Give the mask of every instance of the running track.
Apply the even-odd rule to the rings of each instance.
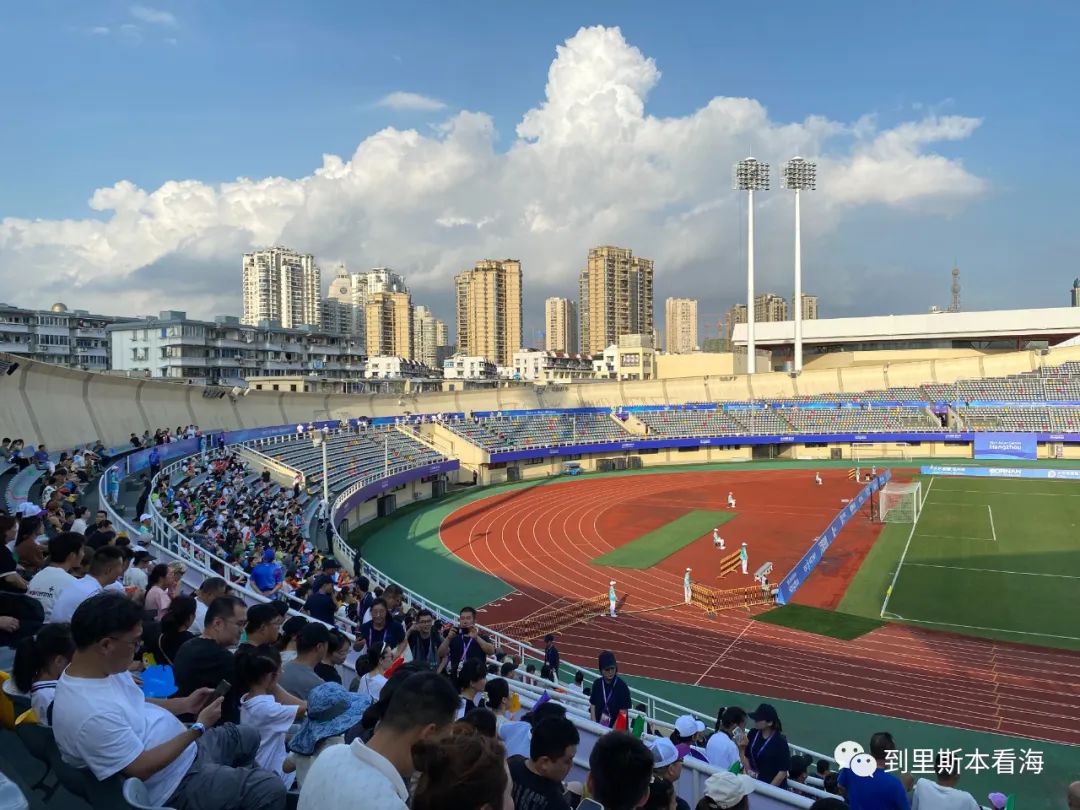
[[[560,649],[568,660],[594,668],[598,650],[613,649],[626,673],[959,727],[1080,745],[1080,654],[971,638],[890,624],[852,641],[841,641],[750,620],[745,612],[728,612],[710,620],[698,609],[682,605],[682,572],[691,565],[696,579],[708,581],[707,567],[718,556],[708,535],[647,570],[593,567],[592,559],[695,508],[722,509],[729,488],[736,494],[738,516],[720,529],[730,550],[745,539],[751,550],[751,570],[765,558],[775,562],[774,582],[787,571],[855,489],[840,472],[826,474],[824,487],[813,487],[806,471],[667,473],[592,479],[522,489],[474,502],[445,518],[440,531],[444,544],[466,562],[514,586],[515,594],[486,606],[484,623],[506,622],[559,602],[602,594],[613,577],[628,601],[618,619],[603,617],[568,629],[560,636]],[[875,534],[856,518],[845,530],[804,588],[834,590],[856,569]],[[836,593],[817,594],[813,602],[835,603]],[[745,585],[730,578],[721,587]]]

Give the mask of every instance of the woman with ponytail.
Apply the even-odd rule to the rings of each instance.
[[[467,724],[453,724],[447,733],[414,743],[412,747],[412,760],[420,775],[411,805],[412,810],[513,810],[510,779],[507,767],[505,750],[501,743],[478,732]]]
[[[36,636],[23,639],[16,649],[12,675],[16,686],[22,693],[30,695],[31,707],[37,716],[39,725],[51,726],[51,706],[59,677],[70,661],[75,651],[75,645],[71,635],[70,625],[65,623],[46,624]]]
[[[256,766],[275,773],[280,777],[287,788],[291,788],[295,777],[292,766],[287,774],[284,769],[287,752],[285,746],[287,732],[306,715],[307,703],[294,697],[278,686],[282,658],[276,647],[265,645],[247,651],[236,657],[236,666],[241,694],[240,719],[241,725],[256,728],[260,734],[260,745],[255,757]]]
[[[181,645],[196,636],[189,629],[194,621],[196,614],[196,600],[194,596],[185,595],[178,597],[171,602],[161,620],[161,633],[158,643],[159,648],[165,660],[160,663],[172,664]]]

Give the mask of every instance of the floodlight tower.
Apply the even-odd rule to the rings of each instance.
[[[802,327],[802,282],[801,259],[801,212],[800,199],[802,190],[816,190],[816,163],[797,156],[785,163],[783,170],[783,187],[794,191],[795,211],[795,219],[794,314],[794,371],[800,374],[803,364]]]
[[[754,324],[755,326],[754,295],[754,209],[753,200],[755,191],[765,191],[769,189],[770,179],[770,164],[756,160],[752,156],[737,162],[734,167],[734,189],[748,192],[748,233],[747,256],[747,374],[754,374],[756,370],[755,343]]]

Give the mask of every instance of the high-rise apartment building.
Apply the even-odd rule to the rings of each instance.
[[[784,321],[788,319],[788,303],[785,299],[772,293],[764,293],[755,297],[755,322],[771,322]]]
[[[566,298],[552,297],[545,300],[545,350],[550,351],[576,353],[578,349],[578,314],[576,302]]]
[[[802,306],[801,315],[804,320],[814,320],[818,318],[818,297],[814,295],[804,294],[802,296]]]
[[[322,310],[321,303],[321,276],[312,254],[302,254],[285,247],[277,246],[271,248],[244,254],[242,263],[243,283],[243,309],[242,324],[256,325],[264,321],[277,322],[284,328],[299,328],[303,326],[321,327]]]
[[[377,292],[409,292],[403,276],[388,268],[375,268],[369,271],[349,274],[342,264],[330,286],[328,297],[350,308],[352,321],[351,332],[362,342],[366,340],[367,331],[366,322],[366,306],[371,295]]]
[[[380,291],[368,296],[365,310],[366,332],[366,350],[369,356],[388,356],[413,360],[413,310],[410,294],[406,292],[390,292]]]
[[[630,334],[652,335],[654,330],[653,301],[653,284],[654,264],[652,260],[633,256],[631,249],[610,246],[601,246],[589,250],[586,267],[579,276],[580,327],[579,332],[581,349],[584,353],[595,354],[602,353],[608,346],[616,344],[620,336]]]
[[[736,325],[748,322],[748,309],[746,303],[739,303],[732,306],[728,311],[726,319],[726,339],[730,342]]]
[[[413,317],[413,359],[421,362],[432,369],[440,369],[444,360],[448,358],[451,354],[448,338],[448,331],[446,323],[435,317],[429,308],[423,305],[414,306]]]
[[[690,353],[698,349],[698,304],[697,300],[685,298],[667,298],[665,304],[665,328],[666,332],[665,347],[667,352],[673,354]]]
[[[463,355],[484,357],[498,365],[511,366],[514,352],[522,347],[522,275],[520,261],[514,259],[496,260],[477,261],[475,268],[460,272],[455,278],[456,304],[458,339],[458,352]]]

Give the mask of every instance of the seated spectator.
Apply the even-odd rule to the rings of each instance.
[[[149,571],[155,562],[148,551],[137,551],[134,555],[124,574],[123,583],[125,587],[137,588],[141,592],[145,594],[149,587]]]
[[[460,704],[457,716],[458,720],[469,710],[473,707],[486,705],[484,701],[487,671],[485,662],[480,659],[471,658],[464,661],[457,676],[457,684],[460,696]]]
[[[260,735],[260,745],[254,760],[259,767],[277,774],[287,788],[291,788],[295,778],[294,773],[284,771],[286,756],[286,733],[305,716],[308,704],[285,693],[281,696],[286,702],[281,702],[277,683],[281,668],[280,655],[273,646],[262,646],[237,658],[237,677],[242,695],[240,713],[242,725],[256,728]]]
[[[269,645],[278,646],[283,618],[275,603],[257,603],[248,608],[246,618],[246,639],[238,650]]]
[[[144,605],[144,609],[152,614],[154,619],[159,621],[163,617],[171,602],[175,591],[175,582],[167,564],[160,563],[153,566],[148,575],[148,585]]]
[[[939,754],[935,761],[936,783],[921,777],[915,784],[911,799],[911,810],[979,810],[979,804],[970,793],[958,790],[956,786],[960,778],[959,760],[948,761]]]
[[[653,756],[641,740],[622,732],[611,732],[600,737],[594,745],[589,758],[589,772],[586,783],[589,796],[607,810],[634,810],[647,800],[649,785],[653,775]]]
[[[45,621],[49,623],[53,608],[58,597],[76,578],[70,573],[82,560],[83,536],[75,532],[64,532],[50,539],[48,545],[48,564],[35,574],[28,584],[28,595],[38,600],[42,605]]]
[[[325,682],[315,671],[315,667],[326,656],[330,641],[329,628],[318,622],[308,622],[302,630],[297,641],[297,654],[295,659],[282,666],[280,684],[283,689],[301,700],[306,700],[311,689]]]
[[[811,805],[810,810],[850,810],[848,805],[842,800],[829,797],[827,798],[819,798]],[[837,774],[830,774],[834,776]]]
[[[621,711],[628,711],[631,707],[630,689],[617,673],[617,663],[613,653],[605,650],[599,654],[598,666],[601,676],[593,683],[590,699],[590,719],[609,728],[613,727]]]
[[[747,737],[743,729],[748,715],[739,706],[731,706],[724,709],[719,718],[717,731],[710,737],[706,745],[706,755],[708,763],[722,770],[734,770],[734,766],[739,763],[743,771],[748,767],[743,761]]]
[[[299,728],[289,741],[287,746],[289,754],[286,760],[295,770],[295,786],[301,788],[312,764],[326,747],[343,743],[345,732],[360,722],[364,712],[372,703],[368,698],[350,693],[337,683],[327,682],[310,690],[306,713]]]
[[[12,549],[8,546],[15,541],[18,531],[18,524],[14,517],[4,514],[0,514],[0,590],[23,593],[27,591],[28,584],[18,572],[18,564]]]
[[[537,810],[571,810],[564,796],[562,783],[571,769],[580,739],[577,729],[572,722],[564,717],[550,717],[535,724],[532,729],[527,759],[513,759],[508,762],[513,785],[512,794],[515,807]]]
[[[374,601],[370,610],[371,619],[360,626],[353,649],[361,650],[365,647],[388,646],[395,651],[394,658],[399,654],[398,648],[404,649],[405,637],[405,631],[401,624],[389,616],[387,604],[381,597]],[[440,656],[442,651],[440,647]]]
[[[340,631],[335,628],[329,630],[330,640],[326,655],[320,663],[315,666],[315,671],[323,681],[331,681],[341,684],[342,680],[338,667],[344,664],[351,646],[350,640]]]
[[[897,750],[894,740],[888,732],[874,733],[870,740],[869,753],[876,760],[877,766],[871,777],[858,777],[848,768],[840,769],[838,783],[841,795],[846,799],[851,810],[908,810],[909,805],[906,791],[900,779],[888,771],[887,752],[891,750]]]
[[[496,677],[488,680],[485,685],[485,695],[487,706],[495,715],[499,725],[511,719],[510,712],[511,701],[509,684],[504,678]]]
[[[749,777],[728,772],[721,772],[710,775],[705,783],[703,795],[696,806],[695,810],[749,810],[750,805],[748,797],[754,790],[754,781]]]
[[[305,616],[293,616],[282,622],[278,644],[279,650],[284,665],[294,660],[297,654],[297,640],[300,633],[309,621]]]
[[[755,725],[749,734],[746,749],[746,754],[750,775],[760,780],[780,787],[786,782],[791,753],[786,737],[782,734],[782,724],[774,707],[770,704],[760,704],[758,708],[749,715]]]
[[[337,606],[333,596],[334,590],[334,583],[331,577],[324,575],[319,575],[314,581],[311,594],[304,603],[304,611],[317,620],[333,627]]]
[[[381,691],[387,680],[386,672],[393,663],[393,651],[389,646],[377,645],[366,649],[357,659],[356,666],[358,677],[354,691],[361,695],[369,696],[374,702],[379,699]]]
[[[228,590],[226,581],[219,577],[208,577],[202,582],[195,595],[196,601],[196,613],[191,629],[194,634],[201,634],[204,628],[206,614],[209,607],[215,599],[227,595]]]
[[[442,660],[439,655],[439,649],[442,645],[443,639],[439,632],[434,630],[434,614],[429,610],[423,609],[418,612],[414,622],[407,632],[406,636],[408,647],[411,653],[413,661],[421,662],[433,670],[437,670]]]
[[[406,810],[409,796],[406,780],[410,780],[417,769],[412,753],[415,745],[433,736],[452,722],[458,703],[457,695],[446,679],[437,673],[423,672],[410,675],[397,686],[373,735],[367,744],[355,740],[348,746],[333,746],[324,750],[311,767],[300,794],[299,810],[326,810],[351,806],[362,796],[365,806],[382,810]]]
[[[566,687],[568,692],[575,693],[584,694],[584,690],[583,688],[585,673],[581,670],[577,670],[574,675],[573,682]]]
[[[495,739],[497,738],[497,720],[495,715],[489,708],[474,708],[468,712],[454,725],[465,725],[485,736]]]
[[[175,661],[179,648],[186,642],[195,638],[195,633],[191,632],[196,610],[196,599],[191,596],[178,596],[170,605],[160,623],[161,631],[158,641],[158,648],[165,659],[157,662],[161,664],[171,664]]]
[[[831,762],[827,759],[822,758],[817,760],[816,767],[816,773],[817,777],[823,780],[831,773]]]
[[[438,650],[439,658],[449,657],[448,673],[457,676],[464,661],[472,659],[483,661],[495,652],[495,647],[488,638],[480,634],[476,625],[476,610],[471,607],[463,607],[459,613],[459,625],[450,628]]]
[[[31,706],[37,716],[39,725],[51,726],[51,709],[58,679],[70,662],[75,649],[69,624],[50,624],[41,628],[36,636],[24,638],[17,646],[12,670],[12,678],[19,691],[30,696]]]
[[[677,796],[675,785],[667,779],[656,777],[650,782],[648,798],[644,805],[642,805],[642,810],[675,810],[679,802],[689,808],[688,804]]]
[[[76,651],[70,665],[60,677],[55,696],[53,717],[55,738],[64,760],[76,767],[89,769],[97,779],[104,780],[118,774],[143,780],[152,805],[189,810],[211,806],[275,810],[285,810],[285,786],[271,773],[250,769],[258,744],[258,731],[231,725],[211,729],[220,718],[221,699],[205,704],[212,691],[200,690],[183,698],[157,701],[147,700],[126,670],[141,642],[142,612],[137,604],[117,594],[105,593],[90,598],[76,609],[71,628]],[[187,729],[174,715],[197,714],[197,722]]]
[[[683,767],[682,761],[685,755],[680,753],[675,744],[669,738],[657,737],[647,745],[653,758],[654,783],[658,780],[666,781],[670,783],[677,783],[681,775]],[[676,798],[677,810],[689,810],[689,804],[680,798]]]
[[[208,610],[203,633],[180,646],[174,659],[174,676],[180,697],[191,695],[205,688],[214,689],[224,680],[234,685],[225,696],[221,709],[221,720],[227,723],[239,722],[239,691],[236,685],[236,669],[234,656],[230,649],[238,644],[245,622],[246,607],[237,597],[225,596],[214,601]]]
[[[517,680],[517,664],[511,660],[506,660],[502,662],[499,671],[499,675],[508,681]]]
[[[510,791],[511,786],[502,745],[494,739],[484,736],[468,726],[456,724],[448,733],[420,741],[413,746],[412,753],[416,769],[420,774],[411,804],[412,810],[515,810]]]
[[[117,591],[122,595],[122,588],[117,581],[124,571],[123,553],[114,546],[104,546],[95,552],[87,575],[67,585],[56,600],[49,621],[59,623],[70,622],[75,611],[84,601],[106,589]]]
[[[250,577],[250,584],[255,591],[267,597],[272,597],[281,590],[284,582],[284,572],[282,566],[276,562],[276,556],[273,549],[266,549],[263,553],[261,562],[252,569]]]
[[[705,724],[691,715],[682,715],[675,720],[674,729],[670,735],[670,739],[683,757],[690,756],[701,761],[708,761],[702,748],[704,744]]]

